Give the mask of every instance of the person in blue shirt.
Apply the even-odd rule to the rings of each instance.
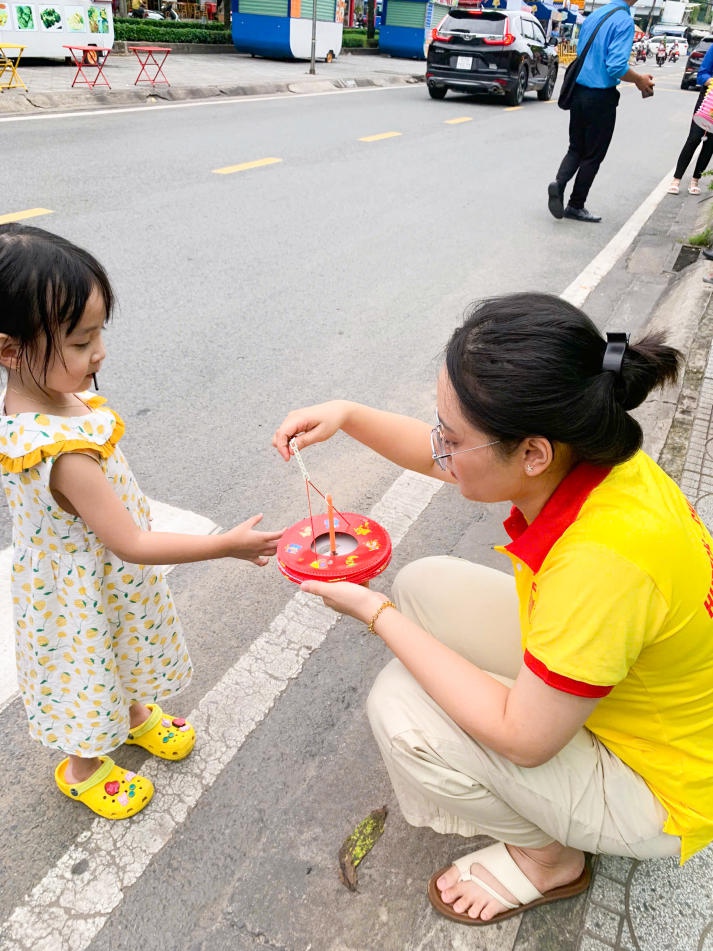
[[[678,194],[680,189],[680,182],[699,145],[701,146],[688,189],[689,194],[699,195],[701,191],[699,181],[702,174],[707,168],[713,154],[713,134],[707,134],[703,128],[692,121],[687,138],[678,158],[674,172],[674,176],[668,190],[668,194]],[[708,90],[708,85],[713,77],[713,45],[711,45],[704,58],[697,74],[697,83],[701,88],[693,112],[697,112]]]
[[[558,219],[565,217],[584,222],[598,222],[602,217],[591,213],[584,207],[589,191],[610,144],[614,129],[619,93],[616,87],[620,81],[631,82],[647,97],[653,95],[654,79],[650,74],[641,74],[629,66],[634,34],[634,24],[630,9],[637,0],[614,0],[588,16],[580,31],[578,50],[583,51],[589,39],[600,24],[577,79],[570,112],[569,147],[553,182],[548,187],[548,207],[551,214]],[[568,205],[564,205],[565,186],[576,175]]]

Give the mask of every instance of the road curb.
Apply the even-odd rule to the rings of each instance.
[[[106,89],[102,90],[71,89],[56,93],[41,92],[33,93],[31,86],[25,91],[13,90],[10,98],[0,97],[0,117],[35,114],[41,111],[64,111],[154,103],[158,100],[165,102],[177,102],[190,100],[238,98],[292,93],[300,95],[354,88],[379,88],[424,82],[424,76],[416,74],[385,74],[380,76],[331,79],[318,77],[288,82],[270,82],[228,85],[184,86],[175,85],[169,86]]]

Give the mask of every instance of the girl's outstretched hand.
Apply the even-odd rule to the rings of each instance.
[[[221,534],[220,539],[224,544],[226,557],[232,557],[249,561],[258,566],[262,567],[268,564],[269,558],[277,552],[277,544],[284,530],[273,532],[265,532],[255,531],[254,527],[262,520],[263,516],[261,512],[229,530]]]
[[[331,582],[305,581],[300,586],[301,590],[322,598],[325,605],[333,610],[353,617],[367,624],[386,598],[382,593],[371,590],[363,586],[349,582]]]
[[[289,461],[291,454],[289,447],[290,440],[295,437],[299,450],[318,442],[325,441],[340,429],[346,417],[348,401],[335,400],[292,411],[287,415],[274,434],[272,443],[285,460]]]

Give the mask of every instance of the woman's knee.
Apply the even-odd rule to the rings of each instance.
[[[479,605],[483,600],[494,596],[498,599],[504,597],[516,605],[515,587],[511,576],[502,571],[461,558],[444,555],[426,557],[410,563],[400,570],[394,580],[392,587],[394,598],[401,612],[419,614],[418,607],[422,605],[428,606],[444,602],[452,605],[454,599],[465,604],[471,603],[474,607]]]
[[[444,564],[456,560],[449,556],[429,556],[409,563],[398,572],[392,584],[392,595],[401,611],[415,597],[427,590],[433,583],[434,573],[439,573]]]
[[[484,669],[513,678],[517,675],[522,659],[516,590],[512,576],[490,567],[451,556],[435,556],[413,562],[400,571],[393,584],[394,599],[402,613],[442,642]]]

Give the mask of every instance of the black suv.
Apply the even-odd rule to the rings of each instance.
[[[702,38],[689,55],[685,67],[683,77],[681,81],[681,89],[698,89],[696,78],[704,57],[713,42],[713,35],[709,35]]]
[[[520,105],[526,91],[535,89],[539,100],[551,99],[557,78],[559,64],[556,43],[547,41],[541,25],[532,14],[510,10],[471,8],[453,8],[434,31],[427,53],[426,80],[429,95],[435,99],[443,99],[449,89],[466,93],[483,93],[503,96],[509,105]]]

